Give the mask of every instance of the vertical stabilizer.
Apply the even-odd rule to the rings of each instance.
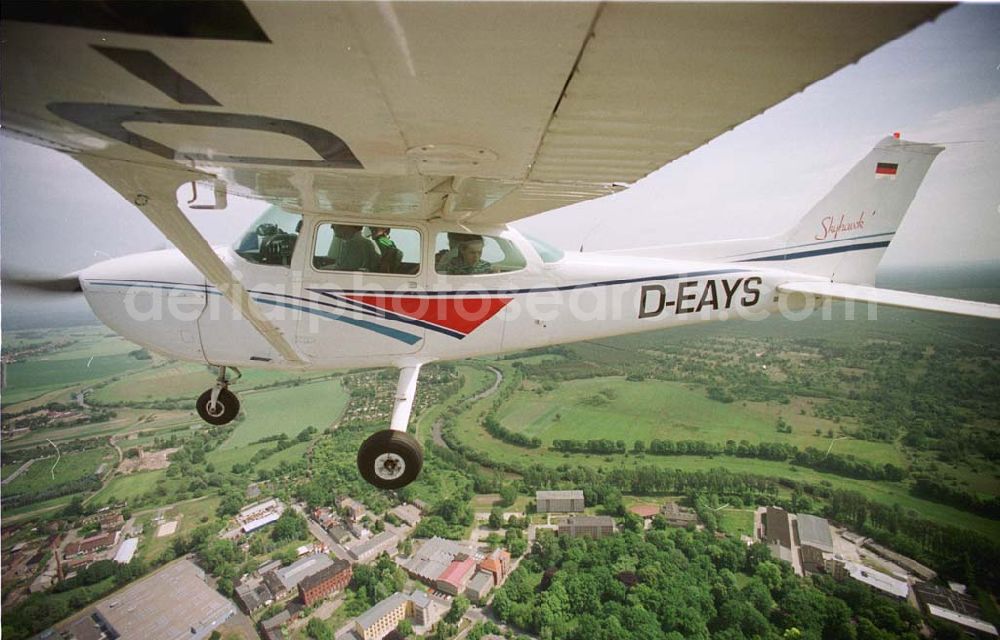
[[[869,284],[874,282],[876,268],[910,205],[934,158],[943,150],[943,146],[905,141],[887,136],[862,160],[784,236],[784,250],[780,253],[752,258],[753,262],[779,263],[788,270],[826,277],[833,281],[856,284]]]

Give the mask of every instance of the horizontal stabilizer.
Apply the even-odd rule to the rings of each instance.
[[[1000,305],[872,287],[828,282],[792,282],[778,286],[778,291],[785,293],[802,293],[832,299],[857,301],[899,307],[992,319],[1000,319]]]

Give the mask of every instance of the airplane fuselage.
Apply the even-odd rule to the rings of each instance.
[[[134,255],[94,265],[80,275],[88,302],[103,322],[132,341],[173,358],[219,365],[291,369],[401,366],[507,352],[717,320],[760,319],[780,309],[784,299],[776,294],[776,286],[789,280],[789,272],[747,263],[691,261],[595,253],[568,253],[546,262],[532,244],[515,230],[505,227],[461,228],[507,240],[523,253],[525,266],[510,272],[444,276],[431,267],[435,259],[432,242],[421,245],[421,268],[410,274],[323,271],[312,267],[310,244],[300,239],[287,266],[248,263],[231,248],[218,248],[219,256],[238,275],[256,303],[296,349],[304,363],[290,363],[281,357],[204,277],[176,250]],[[412,223],[423,239],[455,228],[444,223]],[[323,219],[307,216],[299,237],[312,238]]]

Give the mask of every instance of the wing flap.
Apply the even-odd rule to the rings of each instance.
[[[778,291],[784,293],[798,293],[840,300],[849,300],[898,307],[991,319],[1000,319],[1000,305],[879,288],[828,282],[792,282],[777,286]]]

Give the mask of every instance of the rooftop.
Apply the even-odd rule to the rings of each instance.
[[[613,518],[609,516],[572,516],[566,519],[566,524],[570,526],[580,527],[607,526],[614,527],[615,522]]]
[[[856,563],[846,561],[845,566],[850,576],[855,579],[872,587],[900,598],[906,598],[909,592],[909,584],[906,582]]]
[[[351,564],[344,560],[337,559],[329,566],[313,574],[307,576],[300,581],[299,585],[302,589],[307,590],[316,586],[331,578],[351,569]]]
[[[776,539],[782,546],[791,548],[791,532],[788,512],[776,507],[768,507],[765,515],[766,525],[766,535],[767,539]]]
[[[127,538],[120,546],[114,557],[114,562],[122,564],[128,564],[132,559],[137,549],[138,543],[139,542],[138,538]]]
[[[807,545],[815,547],[822,551],[833,552],[834,550],[831,530],[827,520],[819,517],[807,514],[801,514],[797,516],[797,524],[799,540],[801,545]]]
[[[477,593],[481,593],[491,587],[492,587],[494,582],[493,577],[490,573],[483,571],[478,571],[468,583],[467,588],[468,588]]]
[[[999,635],[996,627],[988,622],[935,605],[929,603],[928,608],[928,612],[932,615],[995,637]]]
[[[447,582],[456,586],[461,586],[460,581],[475,565],[475,560],[470,557],[466,556],[461,559],[456,558],[442,574],[437,579],[441,581]]]
[[[407,595],[397,592],[387,598],[379,602],[375,605],[356,618],[356,622],[364,629],[368,629],[384,617],[389,613],[405,603],[408,599]]]
[[[96,605],[95,609],[115,630],[123,638],[141,638],[145,640],[169,640],[192,636],[192,629],[205,630],[235,613],[232,603],[206,584],[204,580],[204,572],[188,560],[179,560],[134,583]]]
[[[376,549],[383,548],[398,543],[399,539],[395,534],[389,531],[385,531],[367,540],[354,545],[347,550],[356,558],[361,558]]]
[[[300,559],[287,567],[276,569],[273,572],[282,585],[287,591],[293,589],[305,578],[326,568],[333,564],[333,560],[328,555],[320,553],[315,553]]]
[[[571,499],[584,500],[583,490],[556,490],[554,491],[536,491],[536,500]]]

